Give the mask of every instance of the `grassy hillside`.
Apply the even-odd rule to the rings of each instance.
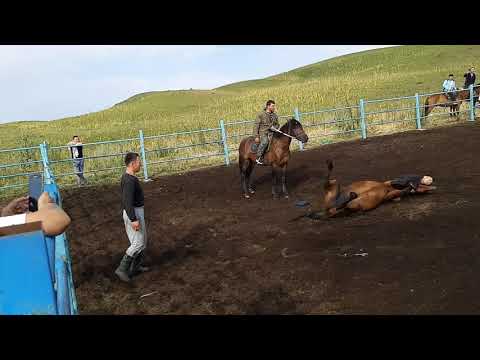
[[[207,127],[217,127],[219,120],[253,119],[268,98],[276,99],[279,114],[291,114],[297,105],[302,112],[327,108],[357,105],[360,98],[377,99],[440,91],[442,82],[450,72],[455,73],[458,87],[463,84],[463,74],[480,56],[480,46],[404,46],[374,50],[334,58],[263,79],[235,83],[211,90],[160,91],[138,94],[105,110],[80,116],[45,122],[22,122],[0,125],[0,148],[10,148],[29,145],[36,145],[46,139],[50,145],[62,145],[69,141],[74,134],[79,134],[87,142],[136,137],[139,129],[143,129],[146,136]],[[126,150],[119,146],[97,152],[89,151],[90,156]],[[158,147],[175,146],[178,138],[169,143],[164,142]],[[189,164],[176,169],[187,169]],[[0,156],[0,163],[7,162]],[[169,170],[176,168],[169,163]],[[209,140],[202,135],[201,141]],[[193,143],[199,139],[190,139]]]
[[[476,62],[480,55],[480,46],[403,46],[391,48],[372,50],[339,57],[300,68],[265,79],[236,83],[208,91],[193,90],[153,92],[137,95],[104,111],[47,122],[23,122],[0,125],[1,137],[1,148],[20,146],[19,137],[26,134],[32,143],[37,144],[44,139],[53,144],[62,144],[68,141],[73,133],[79,133],[88,141],[111,139],[134,136],[141,128],[148,134],[152,134],[217,125],[220,118],[229,119],[252,118],[267,98],[273,98],[278,102],[279,113],[290,113],[296,105],[305,110],[316,109],[357,103],[360,97],[371,99],[414,94],[416,92],[426,92],[437,91],[446,75],[451,72],[456,73],[459,84],[463,80],[462,75],[467,68]]]

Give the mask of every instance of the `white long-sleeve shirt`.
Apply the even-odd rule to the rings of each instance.
[[[456,90],[456,85],[454,80],[450,80],[448,79],[443,82],[443,90],[446,91],[452,91]]]

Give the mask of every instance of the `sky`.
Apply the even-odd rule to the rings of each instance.
[[[387,46],[373,45],[312,45],[306,46],[294,45],[128,45],[0,45],[0,123],[25,120],[51,120],[103,110],[140,92],[185,89],[210,89],[234,82],[262,78],[337,56]]]

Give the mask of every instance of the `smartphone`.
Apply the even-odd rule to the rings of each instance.
[[[42,175],[40,174],[31,174],[33,175],[29,175],[29,210],[30,212],[34,212],[38,210],[38,200],[43,191],[43,182]]]

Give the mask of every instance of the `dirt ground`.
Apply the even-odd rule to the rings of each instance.
[[[476,157],[480,149],[480,126],[476,123],[423,131],[416,131],[324,146],[313,150],[293,153],[288,172],[290,199],[272,200],[270,170],[264,167],[254,169],[257,192],[250,201],[242,198],[237,164],[173,176],[157,178],[152,182],[144,184],[149,238],[149,261],[153,271],[138,276],[132,284],[124,284],[116,279],[114,272],[128,244],[120,212],[119,186],[76,189],[64,192],[64,206],[74,221],[68,231],[80,314],[480,314],[480,264],[479,187],[480,163]],[[389,179],[404,174],[432,174],[439,189],[433,194],[412,196],[401,201],[388,203],[368,213],[327,220],[302,219],[288,222],[307,211],[294,205],[297,200],[309,200],[319,207],[327,157],[335,161],[334,176],[343,184],[362,179]]]

